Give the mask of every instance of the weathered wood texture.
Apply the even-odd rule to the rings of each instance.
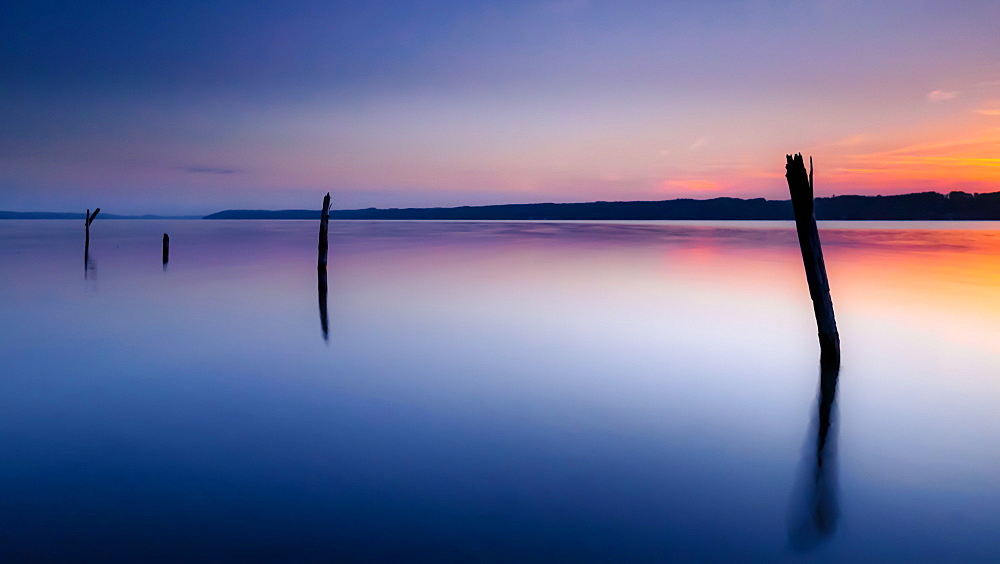
[[[330,203],[330,195],[328,192],[323,201],[319,234],[318,251],[318,266],[325,269],[327,265],[328,245],[328,230]]]
[[[802,154],[786,155],[786,177],[793,206],[797,233],[810,294],[818,327],[818,334],[821,347],[821,363],[825,366],[840,366],[840,343],[823,255],[814,212],[814,193],[812,163],[811,158],[808,174],[806,171]]]

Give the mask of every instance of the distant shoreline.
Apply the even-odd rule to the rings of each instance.
[[[513,204],[426,208],[374,208],[347,210],[331,210],[330,218],[336,220],[600,220],[608,221],[667,220],[794,220],[790,200],[745,199],[722,197],[702,200],[684,199],[652,201]],[[929,192],[889,196],[839,196],[815,199],[815,212],[818,220],[901,221],[983,221],[1000,220],[1000,192],[973,194],[955,191],[948,194]],[[318,220],[321,213],[317,210],[227,210],[204,216],[133,216],[102,214],[101,219],[217,219],[240,220]],[[84,213],[19,212],[0,211],[0,219],[83,219]]]
[[[345,210],[332,210],[329,218],[342,220],[642,220],[794,220],[790,200],[715,198],[706,200],[680,199],[656,201],[517,204],[436,208],[404,208]],[[817,220],[1000,220],[1000,192],[982,194],[926,192],[893,196],[840,196],[816,199],[815,207]],[[319,220],[319,210],[227,210],[206,216],[205,219],[296,219]]]

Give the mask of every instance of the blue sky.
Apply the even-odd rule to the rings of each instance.
[[[800,150],[816,158],[820,194],[962,189],[982,192],[1000,190],[1000,34],[1000,3],[971,1],[631,2],[560,0],[543,2],[13,2],[0,22],[0,209],[71,211],[94,206],[121,213],[206,213],[227,208],[313,208],[327,190],[338,208],[731,196],[784,198],[783,154]]]

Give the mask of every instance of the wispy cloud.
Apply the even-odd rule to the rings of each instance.
[[[704,147],[710,142],[710,139],[706,137],[702,137],[695,141],[689,148],[690,151],[694,151]]]
[[[239,171],[235,169],[218,167],[196,166],[189,166],[185,167],[181,167],[180,170],[191,173],[200,174],[226,175],[233,174],[237,174]]]
[[[865,136],[860,134],[852,136],[830,143],[831,146],[853,146],[861,144],[865,141]]]
[[[937,102],[953,99],[960,96],[964,97],[974,97],[981,94],[1000,90],[1000,80],[987,80],[963,85],[959,85],[959,89],[953,90],[936,89],[927,94],[928,101]]]
[[[1000,100],[990,100],[985,103],[983,107],[975,109],[973,111],[982,115],[991,116],[1000,116]]]
[[[853,182],[864,182],[872,185],[889,181],[911,181],[924,182],[938,180],[954,183],[963,182],[995,183],[1000,177],[1000,159],[995,152],[1000,140],[1000,129],[991,129],[974,136],[906,146],[886,151],[851,155],[837,174],[842,181],[847,176],[854,176]]]
[[[927,94],[927,99],[930,101],[935,102],[947,100],[955,98],[959,95],[959,91],[949,91],[938,89],[931,92]]]
[[[983,96],[995,96],[995,92],[1000,91],[1000,80],[984,80],[984,81],[955,85],[957,88],[953,90],[940,89],[936,89],[926,94],[927,100],[931,102],[941,102],[954,99],[959,97],[969,100],[974,100],[978,97],[981,101]],[[972,110],[987,115],[999,115],[995,113],[996,104],[987,103],[994,107],[986,107],[984,111]]]
[[[990,129],[975,137],[949,140],[938,142],[918,144],[882,152],[863,155],[854,155],[858,157],[876,159],[887,159],[916,157],[928,159],[945,159],[959,156],[966,157],[989,158],[993,160],[999,160],[994,158],[997,144],[1000,143],[1000,129]]]

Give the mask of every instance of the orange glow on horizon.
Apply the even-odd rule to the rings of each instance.
[[[706,191],[715,191],[720,190],[720,185],[716,182],[700,179],[694,180],[670,180],[661,182],[661,187],[665,189],[674,189],[679,188],[691,191],[699,192]]]
[[[897,193],[919,191],[930,189],[943,192],[959,189],[987,192],[1000,191],[1000,129],[990,129],[971,136],[908,145],[894,149],[844,155],[835,159],[840,164],[825,174],[818,170],[817,177],[823,184],[836,186],[847,185],[852,189],[865,191],[884,190]]]

